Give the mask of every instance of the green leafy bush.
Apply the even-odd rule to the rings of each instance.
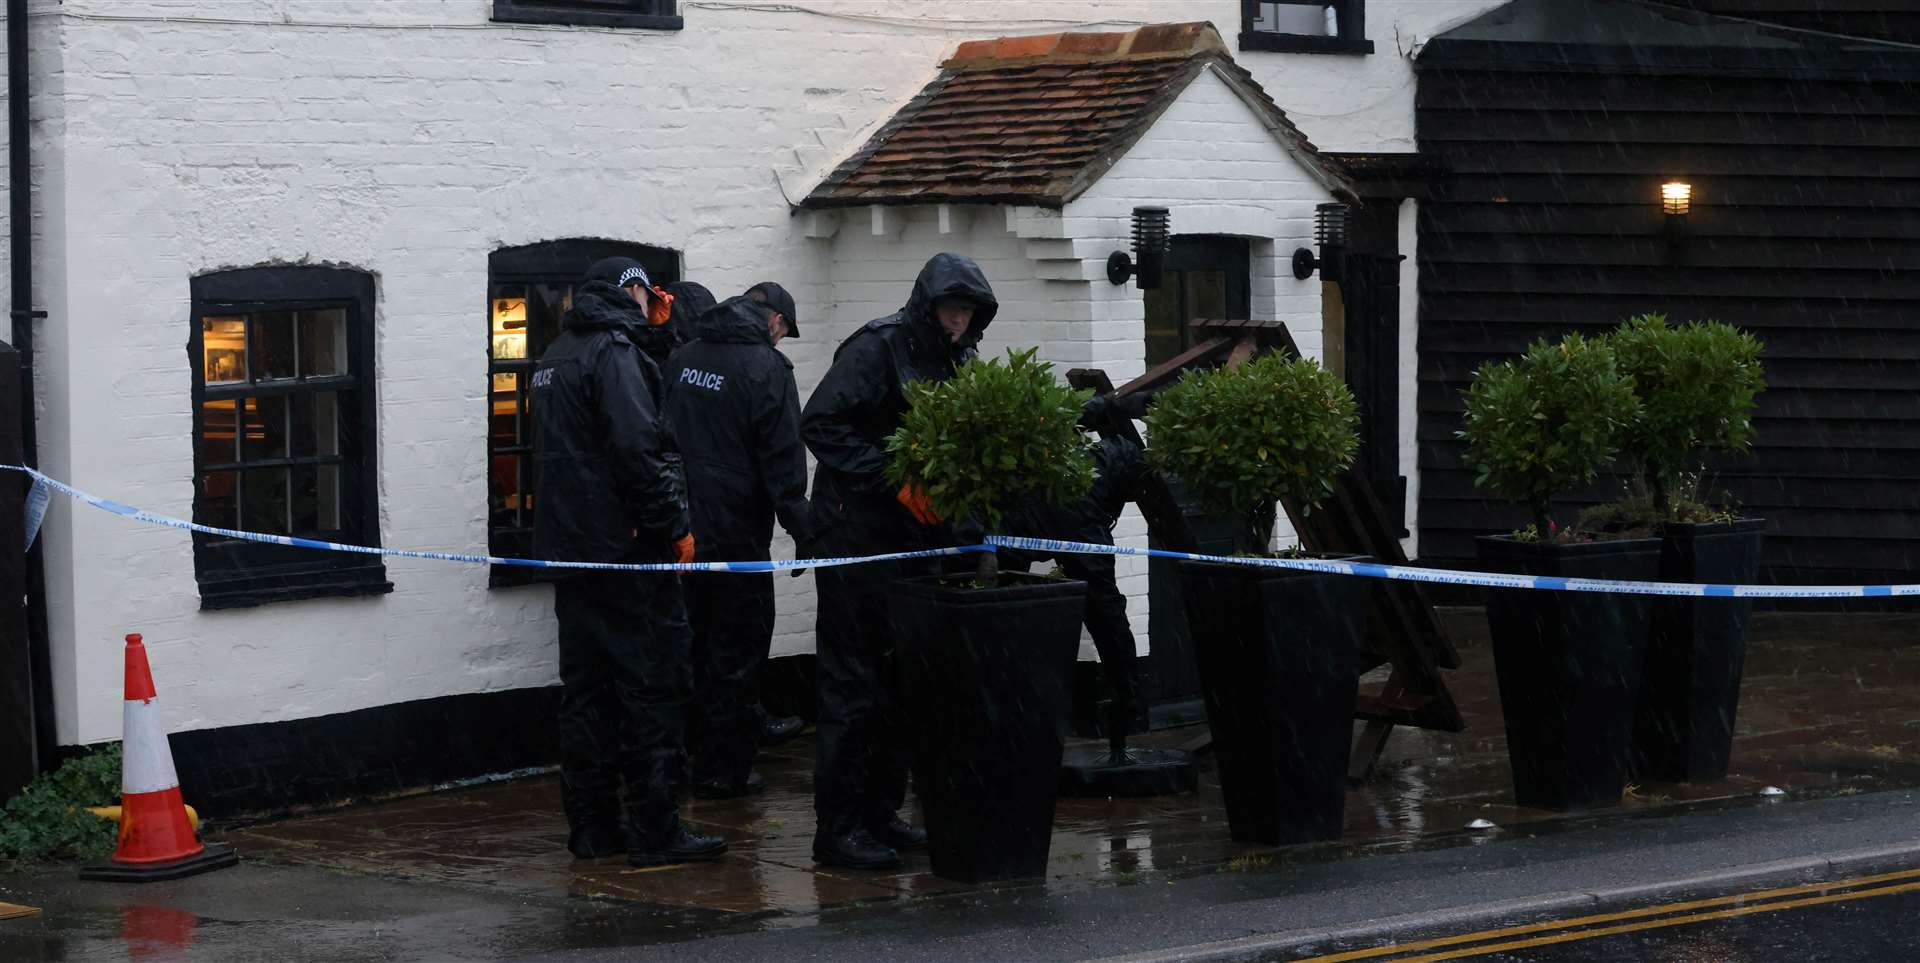
[[[39,776],[0,809],[0,860],[40,860],[105,857],[114,849],[117,825],[84,811],[87,806],[112,806],[119,802],[121,783],[121,746],[117,742],[68,761],[52,773]]]
[[[1564,489],[1591,481],[1618,449],[1621,434],[1638,413],[1632,380],[1620,371],[1609,345],[1574,334],[1554,344],[1536,341],[1520,359],[1479,368],[1465,396],[1465,428],[1457,434],[1467,443],[1466,463],[1476,471],[1476,485],[1528,505],[1536,532],[1549,535],[1556,530],[1550,518],[1551,497]]]
[[[1628,494],[1621,507],[1651,523],[1683,521],[1697,512],[1686,472],[1706,450],[1743,451],[1750,447],[1753,431],[1751,418],[1758,394],[1765,389],[1760,340],[1731,326],[1713,321],[1671,327],[1661,314],[1633,317],[1606,338],[1622,373],[1632,378],[1641,409],[1622,434],[1621,455],[1633,470],[1643,491]],[[1650,503],[1651,513],[1633,506]]]
[[[943,519],[977,521],[991,529],[1000,524],[1004,512],[1016,504],[1031,501],[1060,503],[1083,497],[1094,481],[1089,439],[1076,426],[1082,404],[1090,394],[1056,384],[1050,364],[1034,360],[1037,349],[1009,352],[1007,359],[972,360],[947,381],[909,383],[905,392],[910,407],[898,429],[887,439],[889,481],[921,487]],[[990,576],[992,553],[983,553],[983,576]]]
[[[1209,511],[1247,518],[1253,543],[1264,549],[1271,536],[1274,502],[1288,498],[1304,512],[1310,512],[1332,494],[1338,478],[1351,465],[1358,448],[1357,405],[1343,381],[1311,359],[1289,359],[1276,353],[1264,355],[1240,366],[1189,373],[1160,393],[1145,417],[1151,442],[1147,455],[1150,465],[1178,477]]]

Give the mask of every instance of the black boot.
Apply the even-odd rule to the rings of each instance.
[[[916,827],[895,815],[890,815],[886,820],[873,826],[870,831],[872,836],[881,843],[896,850],[902,851],[922,848],[926,845],[928,837],[925,829]]]
[[[894,868],[900,864],[900,856],[896,850],[882,843],[865,829],[856,829],[844,834],[826,839],[816,838],[813,855],[816,862],[860,870],[873,870]]]
[[[760,728],[759,743],[762,747],[776,746],[792,740],[799,735],[804,727],[804,721],[798,717],[764,717]]]
[[[695,798],[712,800],[738,798],[761,793],[765,790],[765,781],[757,771],[750,771],[744,783],[735,784],[719,780],[709,780],[694,784],[692,791]]]
[[[632,851],[627,859],[631,865],[645,867],[716,860],[727,852],[727,843],[722,837],[703,835],[691,831],[683,824],[678,824],[659,847]]]
[[[570,829],[568,849],[577,859],[595,859],[627,853],[627,846],[623,833],[613,824],[588,823]]]

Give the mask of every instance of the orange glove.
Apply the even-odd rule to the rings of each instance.
[[[673,543],[676,563],[685,564],[692,563],[695,559],[695,540],[693,534],[689,532]]]
[[[674,301],[674,296],[657,287],[651,289],[651,297],[648,309],[649,325],[656,326],[665,324],[671,319],[671,306]]]
[[[920,524],[930,526],[939,524],[943,521],[932,506],[931,502],[924,490],[911,484],[906,484],[897,492],[896,498],[913,516]]]

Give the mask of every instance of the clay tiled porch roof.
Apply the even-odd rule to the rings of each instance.
[[[1212,69],[1255,111],[1275,137],[1334,194],[1351,195],[1347,184],[1249,74],[1233,61],[1217,31],[1208,22],[1144,26],[1127,33],[1070,33],[967,41],[942,66],[941,73],[800,203],[805,208],[948,202],[1007,203],[1060,207],[1086,190],[1138,140],[1200,72]]]

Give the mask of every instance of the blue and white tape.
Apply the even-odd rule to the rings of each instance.
[[[229,538],[311,549],[473,564],[608,571],[761,573],[797,569],[833,567],[905,559],[953,556],[1005,548],[1055,555],[1065,553],[1140,556],[1309,571],[1392,580],[1497,588],[1685,597],[1798,599],[1920,597],[1920,584],[1866,585],[1736,585],[1562,578],[1440,569],[1361,562],[1214,555],[1014,536],[987,536],[984,544],[854,557],[758,561],[630,564],[559,561],[363,546],[207,526],[125,505],[74,488],[33,469],[15,465],[0,465],[0,469],[23,472],[35,480],[34,492],[52,490],[110,513],[146,523]],[[46,496],[29,496],[29,543],[45,510]]]
[[[1045,553],[1109,554],[1179,559],[1309,571],[1395,580],[1498,588],[1711,598],[1796,598],[1801,599],[1899,597],[1920,595],[1920,584],[1839,586],[1740,585],[1585,579],[1448,570],[1363,562],[1210,555],[1066,541],[1004,536],[986,536],[986,542],[992,546]]]
[[[762,573],[782,570],[830,567],[903,559],[949,556],[993,550],[986,544],[865,556],[796,560],[632,564],[559,561],[364,546],[208,526],[128,506],[84,492],[30,468],[14,465],[0,465],[0,469],[21,471],[55,491],[112,514],[151,524],[236,539],[308,549],[475,564],[516,566],[538,568],[641,572],[707,572]]]

